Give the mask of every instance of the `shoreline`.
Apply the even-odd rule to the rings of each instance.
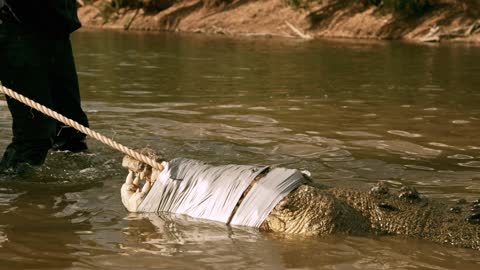
[[[101,0],[79,7],[78,12],[79,18],[85,28],[145,31],[159,31],[197,33],[247,37],[277,37],[301,39],[307,40],[314,39],[389,40],[399,40],[411,42],[448,42],[480,43],[480,20],[466,14],[460,6],[442,6],[430,11],[419,17],[407,18],[383,11],[375,7],[369,7],[350,1],[341,1],[326,5],[318,3],[307,8],[293,8],[285,4],[284,0],[236,0],[231,3],[210,7],[206,6],[202,0],[182,0],[161,11],[155,12],[149,12],[139,8],[122,8],[105,11],[105,1]]]

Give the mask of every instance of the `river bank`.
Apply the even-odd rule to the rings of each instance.
[[[173,1],[171,5],[160,11],[149,11],[142,8],[115,8],[107,1],[99,0],[79,7],[79,16],[85,28],[99,28],[133,30],[190,32],[239,36],[272,36],[309,39],[314,38],[382,39],[436,42],[446,40],[469,42],[480,42],[480,27],[478,12],[454,0],[445,0],[443,4],[436,5],[419,16],[407,16],[375,6],[367,6],[357,1],[314,1],[302,7],[293,7],[282,0],[235,0],[228,4],[208,5],[208,1],[194,0]]]

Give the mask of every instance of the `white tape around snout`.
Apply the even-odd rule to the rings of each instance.
[[[278,203],[286,196],[301,184],[304,176],[297,170],[281,168],[275,168],[253,185],[253,186],[241,204],[231,222],[232,225],[240,225],[254,227],[259,227]]]
[[[194,217],[208,219],[226,223],[240,198],[253,179],[267,167],[256,166],[240,166],[236,165],[216,166],[211,166],[200,161],[178,158],[169,162],[168,166],[162,172],[146,197],[137,210],[143,212],[168,212],[188,215]]]
[[[138,208],[138,212],[167,212],[188,215],[194,217],[218,221],[227,223],[242,195],[254,179],[269,167],[261,166],[229,165],[221,166],[212,166],[196,160],[178,158],[169,162],[166,167],[159,176],[149,192]],[[291,169],[275,168],[257,182],[253,186],[238,208],[230,224],[259,227],[278,202],[294,189],[299,186],[303,178],[300,172]]]

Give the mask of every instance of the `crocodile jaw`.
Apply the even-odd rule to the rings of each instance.
[[[122,202],[126,209],[130,212],[137,212],[139,207],[143,200],[147,195],[156,179],[160,173],[160,171],[153,169],[147,178],[143,172],[137,173],[131,170],[129,172],[124,183],[121,188],[121,196]],[[140,189],[140,180],[145,180],[145,184]]]
[[[122,166],[128,169],[129,173],[124,183],[121,188],[121,196],[122,202],[126,209],[131,212],[137,212],[140,205],[161,172],[155,168],[152,167],[127,155],[122,159]],[[160,157],[153,149],[146,148],[138,150],[143,154],[159,162],[160,162]],[[140,188],[140,180],[144,180],[145,184]],[[168,164],[164,161],[160,163],[165,166]]]
[[[122,185],[121,190],[121,196],[122,202],[126,209],[131,212],[137,212],[138,207],[141,203],[145,197],[148,191],[144,193],[140,191],[138,187],[139,181],[139,176],[137,175],[134,180],[134,172],[129,170],[129,173],[124,184]]]

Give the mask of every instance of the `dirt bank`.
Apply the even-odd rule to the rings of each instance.
[[[478,12],[472,12],[457,1],[453,0],[437,5],[427,11],[421,16],[406,16],[373,6],[366,6],[358,1],[349,0],[339,1],[314,1],[306,7],[296,8],[287,5],[285,0],[235,0],[228,4],[210,6],[201,0],[180,0],[164,10],[157,12],[146,11],[141,8],[113,8],[104,1],[98,0],[79,8],[79,15],[84,27],[157,31],[173,31],[207,33],[230,35],[257,36],[276,36],[296,38],[350,38],[373,39],[401,39],[413,41],[432,41],[449,40],[475,42],[480,42],[480,24],[477,17]]]

